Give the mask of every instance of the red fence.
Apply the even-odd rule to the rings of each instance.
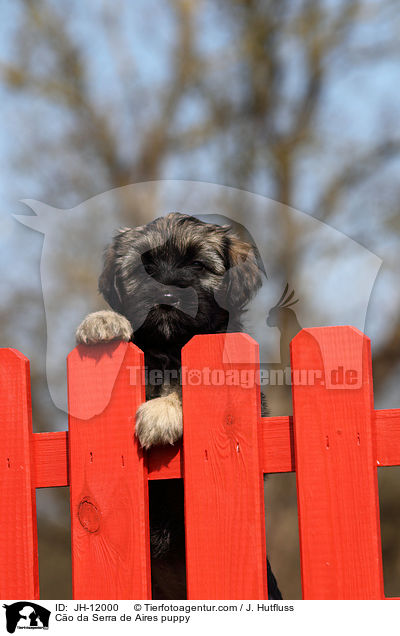
[[[292,342],[293,417],[260,417],[258,346],[247,334],[197,336],[182,350],[183,382],[184,440],[183,445],[159,448],[143,454],[134,436],[134,413],[144,398],[143,353],[132,344],[114,343],[92,347],[78,346],[68,357],[69,432],[32,433],[28,359],[14,349],[0,349],[0,434],[1,456],[0,504],[0,599],[39,598],[35,488],[70,486],[71,505],[73,586],[74,598],[101,599],[150,598],[150,569],[147,479],[184,478],[188,599],[267,599],[263,485],[262,474],[296,471],[303,597],[309,599],[384,599],[376,466],[400,465],[400,410],[375,411],[373,405],[369,338],[350,326],[302,330]]]

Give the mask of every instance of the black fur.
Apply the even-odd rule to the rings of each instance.
[[[104,268],[99,280],[99,289],[114,310],[129,319],[133,329],[132,341],[144,351],[147,370],[180,370],[180,350],[195,334],[218,333],[243,330],[241,319],[247,303],[261,285],[261,277],[254,248],[231,232],[231,228],[205,223],[187,215],[171,214],[145,226],[133,229],[126,228],[118,232],[106,253]],[[185,598],[183,483],[179,480],[153,482],[149,483],[153,598]],[[281,598],[275,579],[268,564],[268,583],[271,598]],[[162,386],[149,386],[145,387],[147,399],[157,397],[162,392]]]

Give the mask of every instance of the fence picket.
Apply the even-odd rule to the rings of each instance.
[[[0,349],[0,447],[2,451],[0,475],[0,599],[39,599],[39,593],[36,509],[34,478],[32,473],[31,450],[32,432],[29,363],[28,359],[16,350],[10,349]]]
[[[144,400],[143,374],[132,369],[143,367],[143,353],[133,345],[125,343],[112,343],[93,347],[80,345],[72,351],[68,358],[69,432],[73,579],[74,599],[109,599],[150,598],[150,573],[147,474],[142,452],[134,436],[135,411]]]
[[[291,343],[293,377],[302,382],[292,387],[302,579],[303,599],[384,599],[383,586],[379,509],[373,427],[374,421],[370,346],[369,339],[353,327],[328,327],[302,330]]]
[[[195,336],[182,350],[182,364],[189,369],[187,385],[183,387],[185,513],[188,599],[267,599],[263,484],[260,457],[260,388],[257,384],[232,386],[226,378],[230,371],[247,371],[258,374],[259,365],[258,346],[249,336],[242,334]],[[199,385],[192,370],[210,370],[211,382]],[[215,383],[211,376],[215,369]]]

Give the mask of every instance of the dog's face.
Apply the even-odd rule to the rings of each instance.
[[[135,341],[151,341],[156,345],[166,341],[182,345],[195,334],[223,332],[237,321],[246,304],[261,284],[260,273],[252,246],[232,234],[230,228],[202,222],[191,216],[175,213],[155,220],[145,226],[120,230],[107,250],[104,269],[99,280],[99,289],[113,309],[127,317],[131,323],[135,334]]]

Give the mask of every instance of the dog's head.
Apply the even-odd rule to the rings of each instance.
[[[99,280],[99,289],[112,308],[129,319],[135,332],[135,339],[150,338],[155,342],[168,340],[182,344],[196,334],[227,331],[228,323],[238,329],[237,322],[247,303],[262,284],[254,248],[248,243],[238,238],[229,227],[205,223],[191,216],[174,213],[155,220],[147,225],[133,229],[125,228],[119,231],[106,251],[104,269]]]

